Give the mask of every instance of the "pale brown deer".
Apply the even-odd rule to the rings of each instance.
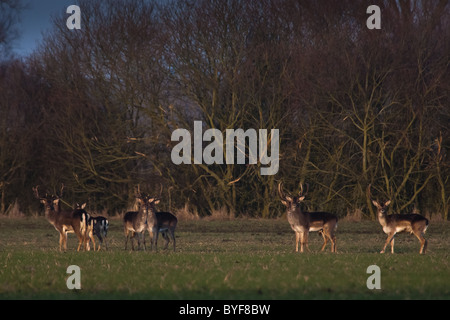
[[[59,246],[60,252],[64,247],[64,251],[67,251],[67,233],[75,233],[79,241],[77,252],[84,246],[84,249],[87,250],[86,241],[87,220],[88,216],[84,209],[78,209],[67,211],[61,210],[60,205],[60,199],[63,193],[64,185],[62,185],[60,193],[58,196],[46,194],[43,198],[39,194],[38,186],[32,188],[35,196],[44,206],[46,219],[51,223],[60,234]]]
[[[140,205],[138,211],[132,211],[126,212],[123,219],[124,227],[124,231],[126,238],[125,246],[125,250],[127,250],[127,245],[129,238],[131,242],[132,250],[134,250],[134,245],[133,240],[137,235],[138,239],[138,250],[140,249],[141,243],[141,239],[143,239],[147,224],[148,213],[145,209],[145,205],[147,202],[148,196],[144,195],[140,192],[140,188],[138,185],[135,189],[135,196]],[[145,241],[144,243],[144,251],[145,249]]]
[[[321,249],[322,252],[327,245],[328,239],[331,241],[331,252],[336,252],[337,249],[336,244],[336,238],[335,233],[337,229],[337,225],[338,219],[336,215],[326,212],[303,212],[301,208],[301,203],[305,198],[308,191],[308,186],[306,192],[303,192],[303,186],[301,183],[301,189],[299,195],[293,197],[284,193],[282,183],[281,181],[278,186],[278,191],[281,201],[287,207],[287,218],[296,236],[296,252],[298,252],[298,243],[301,242],[300,252],[304,252],[304,246],[309,252],[308,241],[309,231],[317,231],[321,232],[324,242]]]
[[[419,254],[426,254],[427,244],[427,240],[423,237],[428,227],[429,221],[424,217],[418,214],[395,214],[387,215],[388,207],[392,200],[383,201],[373,200],[370,191],[371,185],[369,184],[367,191],[367,195],[377,209],[377,218],[382,227],[384,232],[388,235],[387,239],[380,253],[384,253],[386,248],[389,243],[391,244],[391,253],[394,253],[394,238],[397,233],[406,232],[413,234],[417,237],[421,244]]]

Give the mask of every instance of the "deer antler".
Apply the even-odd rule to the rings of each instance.
[[[278,187],[278,192],[281,199],[282,200],[286,200],[285,196],[282,189],[283,189],[282,187],[282,183],[280,180]]]
[[[288,196],[285,195],[283,191],[282,181],[280,181],[278,187],[278,192],[281,200],[286,201],[292,201],[292,197]]]
[[[371,190],[371,184],[369,184],[367,188],[366,193],[367,197],[371,200],[374,200],[372,199]],[[377,201],[378,203],[378,198]]]
[[[136,187],[135,185],[135,197],[138,198],[142,198],[141,192],[140,189],[140,185],[139,183]]]
[[[63,182],[61,185],[61,188],[59,194],[57,194],[58,199],[59,198],[62,198],[63,196],[63,194],[65,186]]]
[[[300,190],[299,194],[300,198],[302,196],[306,196],[307,192],[308,194],[309,189],[309,185],[310,184],[306,183],[306,191],[304,194],[303,189],[303,185],[304,184],[300,183]]]

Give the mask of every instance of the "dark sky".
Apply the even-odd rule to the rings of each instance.
[[[49,29],[51,25],[51,16],[56,13],[65,12],[68,6],[72,4],[76,4],[76,1],[72,0],[23,0],[23,4],[27,4],[27,9],[23,10],[21,14],[21,20],[18,27],[20,33],[20,37],[14,44],[14,52],[21,56],[25,56],[31,53],[36,48],[38,43],[42,40],[42,32]],[[68,13],[66,17],[70,17]]]

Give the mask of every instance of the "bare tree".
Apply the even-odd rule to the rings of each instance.
[[[10,54],[11,47],[19,35],[19,31],[16,24],[20,21],[20,13],[25,7],[20,0],[0,0],[0,60],[7,60],[4,58],[8,58]]]

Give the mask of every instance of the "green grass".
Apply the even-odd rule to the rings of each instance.
[[[338,230],[338,254],[318,253],[322,240],[315,232],[310,235],[310,253],[299,254],[294,252],[294,235],[286,220],[180,221],[177,233],[177,252],[161,250],[157,253],[123,251],[124,239],[120,220],[112,220],[109,236],[110,250],[98,252],[75,252],[76,240],[73,234],[69,235],[69,252],[61,253],[58,249],[59,235],[44,218],[14,219],[0,218],[0,298],[5,299],[231,299],[450,299],[449,222],[432,222],[427,232],[429,243],[427,256],[418,255],[419,243],[415,237],[408,235],[397,235],[396,240],[396,254],[378,254],[386,238],[377,222],[340,222]],[[366,288],[367,267],[374,264],[381,268],[381,290],[370,290]],[[73,264],[81,268],[81,290],[70,290],[66,287],[67,267]]]

